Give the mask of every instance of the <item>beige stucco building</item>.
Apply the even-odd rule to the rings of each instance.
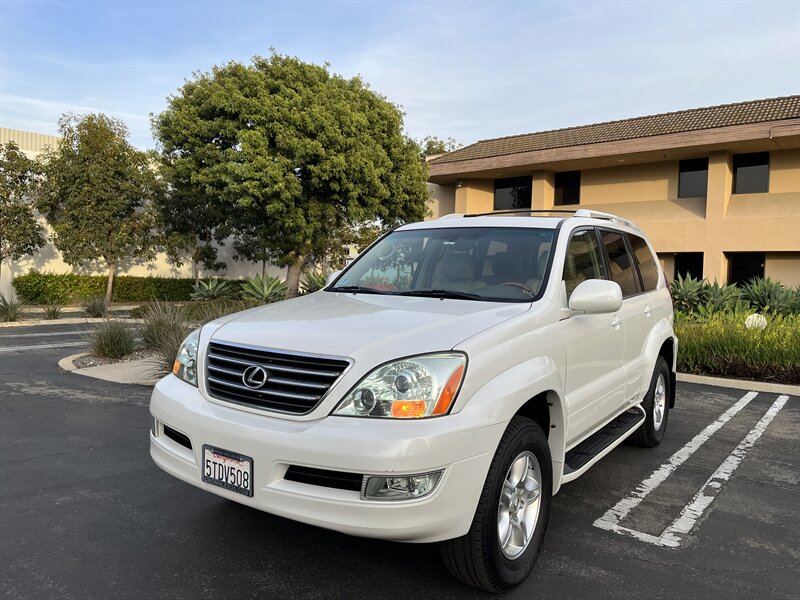
[[[8,295],[12,293],[12,284],[13,278],[35,268],[41,272],[60,273],[77,272],[96,275],[106,275],[103,265],[87,265],[81,269],[75,269],[62,261],[59,251],[52,243],[48,243],[34,255],[26,256],[19,260],[4,261],[0,275],[0,293]],[[168,260],[165,254],[159,253],[153,261],[123,263],[120,267],[117,275],[176,277],[192,277],[191,264],[185,264],[181,267],[177,267]],[[60,137],[50,135],[6,128],[0,128],[0,144],[14,142],[30,158],[35,158],[47,149],[56,146]],[[222,272],[203,272],[202,276],[222,276],[232,278],[238,278],[260,274],[262,266],[253,263],[233,261],[233,247],[228,243],[220,248],[219,259],[227,263],[227,269]],[[269,274],[285,277],[285,269],[270,267]]]
[[[504,209],[563,210],[586,208],[613,213],[636,221],[653,242],[669,278],[681,272],[721,282],[743,281],[757,275],[770,277],[790,286],[800,285],[800,95],[683,111],[482,141],[430,160],[430,180],[434,185],[432,208],[433,218],[450,213],[481,213]]]

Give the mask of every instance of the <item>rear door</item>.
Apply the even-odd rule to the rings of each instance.
[[[561,320],[559,324],[566,351],[565,394],[569,412],[566,441],[568,447],[572,445],[602,425],[618,406],[623,405],[626,382],[626,377],[623,360],[624,342],[624,329],[620,313],[604,314],[573,314]],[[568,243],[563,270],[564,308],[567,308],[569,297],[580,282],[590,279],[608,279],[607,268],[597,233],[593,227],[573,230]]]
[[[643,374],[643,346],[650,328],[648,324],[652,315],[652,308],[647,294],[643,293],[643,287],[634,255],[626,233],[618,230],[601,229],[601,236],[612,279],[619,283],[623,293],[623,301],[620,313],[624,323],[625,335],[623,358],[626,375],[624,402],[629,404],[637,401],[636,394],[641,386]]]

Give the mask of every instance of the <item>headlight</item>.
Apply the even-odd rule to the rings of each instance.
[[[449,411],[461,385],[466,365],[466,356],[461,353],[439,353],[412,357],[391,362],[377,368],[358,383],[334,410],[333,414],[364,417],[419,418],[443,415]]]
[[[173,365],[173,374],[191,385],[197,386],[197,355],[200,329],[196,329],[189,334],[181,344],[177,355]]]

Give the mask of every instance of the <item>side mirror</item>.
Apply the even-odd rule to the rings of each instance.
[[[619,310],[622,304],[622,294],[620,286],[615,282],[606,280],[592,279],[581,282],[573,291],[569,300],[569,309],[591,314],[611,313]]]
[[[340,274],[343,271],[339,270],[338,270],[331,273],[327,276],[326,283],[326,287],[330,285]]]

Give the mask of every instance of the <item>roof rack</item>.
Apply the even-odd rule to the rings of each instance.
[[[523,209],[511,209],[482,213],[459,215],[449,215],[441,218],[453,218],[457,216],[462,216],[466,218],[475,217],[500,215],[515,214],[537,214],[546,213],[567,214],[575,217],[604,219],[612,222],[630,227],[641,231],[640,227],[633,222],[613,214],[586,209],[569,210],[565,209],[547,209],[543,210]]]

